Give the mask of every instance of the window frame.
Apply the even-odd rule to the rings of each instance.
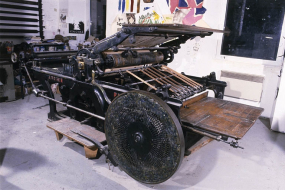
[[[216,59],[221,59],[229,61],[239,62],[255,64],[260,64],[270,66],[279,66],[283,65],[285,50],[285,13],[284,16],[281,33],[279,41],[279,46],[278,48],[276,60],[270,60],[254,58],[243,57],[239,56],[229,55],[223,55],[221,54],[222,50],[222,44],[224,39],[224,35],[223,34],[219,40],[218,39],[217,50]],[[223,28],[227,27],[226,26],[226,21],[228,9],[228,4],[230,0],[227,0],[227,3],[224,15],[225,15],[223,24]]]

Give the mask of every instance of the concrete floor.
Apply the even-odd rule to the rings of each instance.
[[[0,190],[21,189],[33,190],[36,189],[47,190],[54,189],[114,189],[118,190],[131,189],[168,189],[166,190],[186,189],[259,189],[285,189],[285,134],[276,133],[269,130],[266,121],[259,120],[239,143],[246,149],[235,149],[221,142],[213,142],[183,160],[181,167],[171,179],[159,185],[146,185],[139,183],[117,168],[112,172],[108,167],[103,156],[97,160],[89,160],[85,158],[83,147],[64,138],[62,141],[58,142],[53,131],[46,127],[48,109],[47,100],[35,97],[31,95],[22,100],[0,104]]]

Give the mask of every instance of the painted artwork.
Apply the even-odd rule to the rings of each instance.
[[[148,9],[148,10],[141,12],[143,13],[136,14],[136,23],[139,24],[160,24],[164,23],[164,21],[163,17],[162,17],[153,9]]]
[[[84,34],[84,22],[80,21],[79,23],[69,23],[69,33],[82,34]]]
[[[126,15],[128,25],[129,24],[159,24],[168,23],[168,24],[172,23],[189,25],[193,25],[197,24],[201,21],[206,10],[203,6],[203,0],[118,0],[118,13]]]
[[[127,13],[126,16],[127,16],[128,24],[135,24],[136,22],[135,13]]]
[[[189,12],[184,18],[182,21],[183,24],[188,25],[193,25],[197,22],[202,19],[203,15],[206,11],[207,10],[203,7],[201,8],[192,8]]]

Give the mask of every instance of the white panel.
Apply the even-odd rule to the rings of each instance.
[[[242,80],[230,78],[221,77],[221,80],[227,82],[227,86],[225,90],[225,95],[227,96],[239,98],[259,102],[261,98],[262,88],[263,84],[261,83],[253,82]]]

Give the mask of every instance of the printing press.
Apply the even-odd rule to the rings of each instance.
[[[94,143],[102,154],[106,155],[107,161],[123,170],[133,178],[141,182],[151,184],[162,183],[171,177],[177,170],[181,164],[185,154],[190,155],[189,149],[196,143],[204,137],[226,143],[235,148],[241,148],[237,140],[241,139],[252,126],[264,109],[223,100],[226,83],[217,80],[214,72],[202,78],[179,73],[167,66],[172,62],[181,44],[198,36],[203,37],[211,36],[214,32],[226,33],[226,31],[175,24],[151,24],[149,25],[124,25],[121,31],[96,43],[93,47],[76,51],[48,52],[36,52],[30,55],[29,59],[22,60],[22,64],[30,78],[38,79],[41,85],[36,86],[32,83],[34,94],[49,100],[50,111],[47,115],[49,119],[55,122],[59,121],[66,117],[57,111],[56,104],[61,104],[67,108],[68,116],[72,119],[88,125],[105,134],[106,144],[89,137],[91,135],[80,131],[71,131],[79,136]],[[50,87],[53,83],[58,83],[62,100],[56,100]],[[209,97],[208,91],[214,91],[214,97]]]

